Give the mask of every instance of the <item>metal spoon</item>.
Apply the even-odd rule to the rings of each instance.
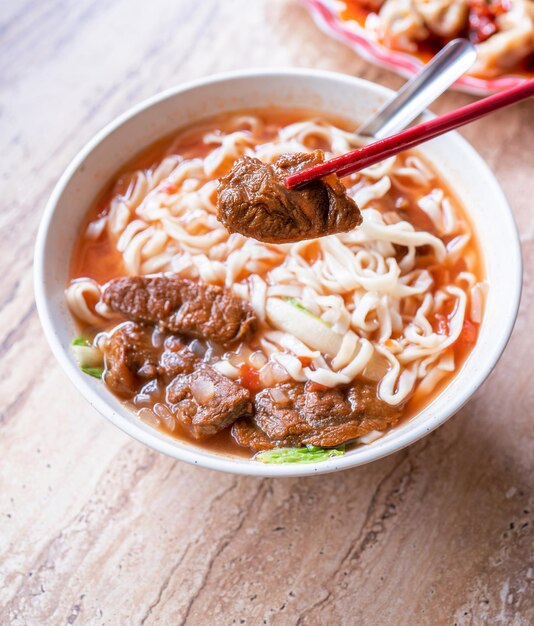
[[[359,135],[372,137],[378,139],[387,137],[405,128],[419,115],[440,95],[468,70],[473,64],[476,59],[476,49],[468,40],[459,38],[448,44],[424,66],[421,71],[404,85],[395,96],[357,130]]]

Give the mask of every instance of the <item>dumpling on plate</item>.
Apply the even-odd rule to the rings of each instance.
[[[366,21],[366,28],[375,31],[376,37],[384,43],[389,48],[413,52],[417,50],[417,42],[426,40],[430,34],[420,13],[416,10],[414,0],[386,0],[379,11],[378,16],[371,14]]]
[[[496,17],[497,32],[477,46],[477,60],[471,71],[472,74],[489,77],[499,75],[505,70],[512,69],[528,56],[534,53],[534,0],[511,0],[509,10]]]
[[[413,3],[417,11],[424,21],[426,26],[431,33],[437,36],[451,39],[461,35],[466,23],[469,9],[467,0],[419,0]]]

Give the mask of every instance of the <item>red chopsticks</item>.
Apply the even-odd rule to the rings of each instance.
[[[301,171],[285,178],[286,188],[291,189],[318,178],[334,173],[341,177],[356,172],[454,129],[473,121],[498,109],[509,106],[524,99],[534,96],[534,79],[530,79],[521,85],[483,99],[393,135]]]

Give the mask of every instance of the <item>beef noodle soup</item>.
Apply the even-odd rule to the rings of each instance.
[[[242,111],[208,119],[155,144],[120,171],[90,211],[74,248],[66,300],[81,329],[71,348],[83,371],[98,378],[144,422],[169,434],[227,454],[253,456],[268,462],[317,460],[342,453],[349,446],[368,444],[402,420],[412,417],[449,383],[476,342],[486,292],[481,257],[469,218],[437,172],[416,152],[406,152],[342,180],[346,188],[344,232],[280,245],[229,232],[218,218],[218,185],[222,196],[230,169],[240,159],[252,157],[264,163],[282,162],[286,155],[324,151],[326,157],[349,151],[362,143],[345,122],[306,111]],[[345,190],[334,180],[331,185],[337,198],[345,195]],[[242,201],[243,189],[235,188]]]

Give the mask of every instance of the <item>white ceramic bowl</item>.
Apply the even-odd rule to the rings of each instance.
[[[136,439],[157,450],[178,459],[221,471],[263,476],[293,476],[336,471],[364,464],[392,453],[412,443],[441,425],[464,404],[488,376],[503,350],[511,333],[519,305],[521,282],[521,260],[519,240],[511,211],[498,184],[483,160],[458,134],[450,133],[427,144],[422,151],[436,166],[461,199],[476,225],[482,248],[490,289],[484,318],[477,343],[461,371],[444,391],[418,415],[390,431],[374,443],[351,450],[346,455],[315,464],[266,465],[256,461],[220,455],[172,438],[145,425],[99,382],[80,372],[70,353],[69,344],[76,331],[64,297],[72,246],[85,213],[100,190],[115,172],[140,150],[176,129],[209,115],[243,108],[282,107],[308,107],[360,121],[368,117],[391,94],[389,90],[361,79],[339,74],[307,70],[276,70],[232,73],[203,79],[168,90],[140,104],[118,118],[101,131],[78,154],[62,176],[49,199],[40,225],[35,252],[35,287],[38,310],[44,330],[53,352],[72,382],[92,405],[115,425]]]

